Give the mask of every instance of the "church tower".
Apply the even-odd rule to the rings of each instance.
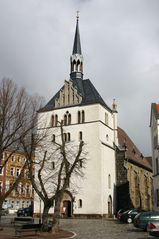
[[[83,58],[81,48],[80,36],[79,29],[79,16],[77,15],[76,29],[75,32],[74,42],[72,54],[70,58],[70,66],[71,64],[70,71],[70,77],[72,80],[75,79],[83,79]]]

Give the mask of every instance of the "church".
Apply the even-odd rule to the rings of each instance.
[[[139,207],[147,210],[152,208],[153,201],[152,180],[152,171],[151,160],[144,157],[123,130],[118,127],[117,118],[117,106],[114,99],[111,107],[106,104],[94,86],[90,79],[84,79],[84,65],[80,38],[79,25],[79,17],[77,16],[76,26],[72,54],[70,58],[70,75],[61,88],[43,108],[39,112],[39,117],[38,128],[45,130],[47,127],[50,142],[55,140],[59,135],[59,126],[58,122],[63,122],[63,128],[66,141],[73,145],[78,145],[81,140],[84,142],[87,155],[86,164],[84,170],[84,177],[79,178],[71,178],[71,182],[76,182],[73,190],[71,185],[64,194],[62,202],[61,208],[65,207],[66,217],[98,218],[103,217],[110,217],[115,214],[117,210],[121,208],[128,209],[134,207]],[[43,205],[40,199],[35,194],[34,205],[34,213],[41,213]],[[44,142],[43,149],[48,150],[53,146],[48,142]],[[57,162],[53,162],[53,169],[58,163],[58,159]],[[137,179],[142,176],[139,186]],[[55,212],[52,206],[50,213]],[[35,156],[41,158],[40,153]]]
[[[75,194],[71,191],[65,194],[63,202],[66,207],[68,216],[87,216],[102,217],[113,214],[115,210],[115,187],[116,181],[115,146],[118,142],[117,135],[117,112],[115,100],[110,108],[104,101],[90,80],[91,79],[84,79],[83,65],[84,65],[80,39],[79,24],[79,18],[77,15],[75,34],[72,54],[70,58],[70,74],[69,78],[62,87],[44,107],[39,113],[39,117],[42,117],[50,131],[50,135],[56,136],[58,126],[57,122],[63,120],[64,124],[64,129],[70,141],[78,143],[82,139],[85,144],[85,149],[87,152],[87,162],[85,167],[84,176],[79,182],[78,189]],[[35,200],[35,212],[39,212],[39,202]]]

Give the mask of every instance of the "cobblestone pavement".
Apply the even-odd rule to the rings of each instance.
[[[150,238],[150,237],[147,232],[143,232],[143,231],[134,227],[133,224],[124,224],[120,223],[116,220],[108,220],[102,219],[104,220],[88,219],[62,219],[60,223],[63,229],[67,229],[68,230],[73,231],[78,235],[74,238],[77,239],[145,239]]]

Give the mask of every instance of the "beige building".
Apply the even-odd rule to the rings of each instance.
[[[1,194],[4,194],[15,181],[20,174],[23,167],[25,163],[25,156],[24,154],[20,152],[16,152],[12,153],[12,151],[7,151],[3,154],[3,158],[2,163],[3,163],[7,160],[6,164],[3,168],[0,173],[0,180]],[[18,185],[6,199],[3,206],[8,208],[8,207],[16,210],[17,209],[23,207],[28,207],[31,203],[32,205],[33,197],[33,192],[31,182],[29,178],[28,170],[26,166],[24,173]]]

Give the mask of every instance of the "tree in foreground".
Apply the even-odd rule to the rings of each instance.
[[[37,110],[39,109],[41,101],[38,97],[33,97],[28,94],[24,88],[19,88],[12,80],[6,79],[0,80],[0,169],[2,170],[7,164],[11,157],[14,153],[22,150],[21,139],[25,138],[30,135],[34,131],[35,131],[37,119]],[[27,167],[28,163],[29,162],[25,161],[19,175],[15,177],[11,185],[6,185],[5,189],[0,191],[0,217],[1,215],[2,206],[4,201],[18,185],[24,174],[24,171]],[[3,157],[5,153],[8,157]],[[5,152],[10,152],[6,154]]]
[[[35,158],[30,155],[28,159],[30,170],[30,177],[32,181],[32,184],[38,196],[43,202],[43,208],[42,221],[44,225],[48,223],[48,217],[49,209],[54,205],[54,222],[58,227],[60,215],[60,207],[65,191],[68,190],[75,193],[77,187],[77,183],[78,179],[84,176],[84,166],[86,162],[86,152],[84,152],[84,144],[83,140],[78,143],[71,141],[67,141],[65,136],[66,136],[63,124],[63,122],[59,122],[59,127],[56,128],[56,137],[49,134],[47,129],[38,129],[38,133],[32,137],[32,146],[39,136],[42,140],[40,140],[39,144],[35,143],[37,145],[36,149]],[[35,167],[35,175],[32,174],[32,168]],[[28,151],[28,155],[31,153],[31,151]],[[42,137],[44,133],[45,137]]]

